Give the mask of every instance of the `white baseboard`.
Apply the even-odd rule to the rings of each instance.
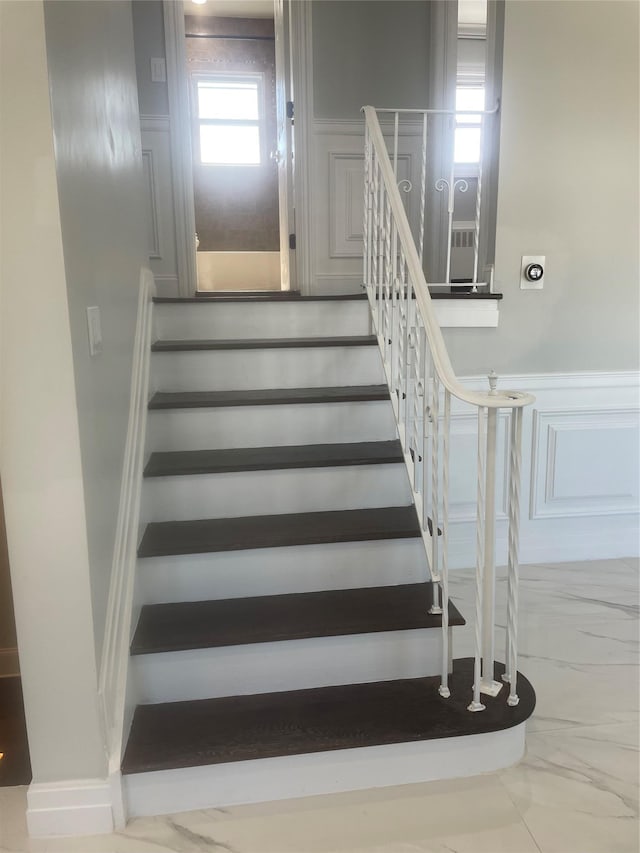
[[[27,823],[29,835],[33,837],[65,836],[107,834],[112,832],[114,828],[111,787],[108,780],[96,779],[83,779],[62,782],[44,783],[31,783],[27,793]]]
[[[4,648],[0,650],[0,678],[7,677],[18,676],[20,672],[18,654],[17,648]]]
[[[509,729],[484,734],[272,758],[124,776],[123,783],[130,817],[164,814],[181,811],[296,798],[317,795],[471,776],[507,767],[519,761],[524,751],[525,722]]]

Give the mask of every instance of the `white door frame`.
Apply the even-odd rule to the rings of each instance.
[[[179,296],[186,297],[194,296],[197,289],[195,222],[189,94],[186,67],[184,8],[182,0],[163,0],[170,133],[170,158],[171,162]]]
[[[187,297],[196,295],[197,281],[191,131],[185,43],[184,6],[182,0],[163,0],[169,112],[170,118],[170,143],[179,295]],[[291,73],[295,107],[294,129],[295,149],[295,168],[294,197],[296,232],[295,274],[294,278],[303,294],[310,292],[309,176],[308,172],[311,107],[313,94],[310,70],[311,56],[311,12],[309,3],[287,0],[289,9]],[[288,211],[289,220],[294,221],[293,211]]]

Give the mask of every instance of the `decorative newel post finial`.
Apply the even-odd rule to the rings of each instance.
[[[497,393],[497,386],[498,376],[493,368],[488,375],[488,379],[490,388],[490,395],[495,396]]]

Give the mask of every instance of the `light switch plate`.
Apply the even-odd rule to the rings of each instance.
[[[102,352],[102,336],[100,310],[97,306],[87,307],[87,316],[89,344],[90,356],[96,356]]]
[[[166,82],[166,63],[165,59],[161,57],[162,58],[151,58],[151,78],[152,82]]]
[[[520,289],[525,290],[536,289],[543,289],[546,278],[546,256],[522,256],[521,262],[520,283]],[[538,264],[542,266],[544,272],[541,278],[535,281],[529,281],[524,273],[530,264]]]

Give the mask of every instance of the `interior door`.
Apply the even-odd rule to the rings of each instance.
[[[274,0],[275,60],[276,74],[277,145],[275,155],[278,171],[281,285],[282,290],[290,290],[292,285],[292,274],[295,266],[291,261],[290,235],[293,231],[293,217],[289,202],[292,192],[292,173],[291,122],[287,115],[287,103],[289,92],[288,56],[286,35],[287,29],[285,17],[284,0]]]

